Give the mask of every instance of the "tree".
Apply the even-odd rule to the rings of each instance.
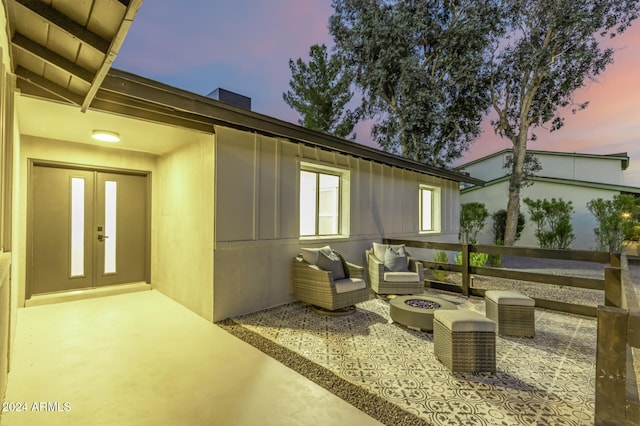
[[[513,161],[509,185],[505,245],[511,246],[515,242],[518,214],[520,210],[520,190],[526,181],[524,167],[528,142],[536,139],[534,129],[547,126],[551,132],[563,126],[562,112],[573,102],[572,94],[589,80],[594,80],[613,60],[613,50],[600,45],[605,37],[612,37],[624,31],[637,16],[640,9],[637,0],[513,0],[503,2],[503,9],[507,31],[507,36],[496,41],[490,61],[491,71],[491,103],[498,117],[491,122],[497,134],[510,140],[513,145]],[[587,106],[587,102],[573,106],[573,113]]]
[[[483,2],[468,0],[453,1],[441,0],[333,0],[334,13],[330,18],[330,30],[336,45],[336,52],[353,71],[356,84],[363,93],[363,114],[376,120],[371,133],[383,149],[432,165],[444,166],[459,158],[479,134],[481,121],[489,106],[488,83],[483,55],[490,44],[490,37],[498,22],[495,0]]]
[[[620,194],[613,197],[613,200],[604,200],[600,198],[592,200],[587,203],[587,207],[596,219],[598,223],[598,227],[594,229],[598,242],[598,250],[614,253],[620,253],[622,248],[624,239],[632,235],[634,224],[634,217],[640,213],[640,205],[632,195],[628,195]]]
[[[290,82],[291,89],[282,95],[286,103],[302,115],[299,124],[310,129],[322,131],[343,138],[349,137],[358,121],[359,113],[358,109],[353,111],[344,109],[354,95],[350,89],[353,77],[345,70],[340,59],[334,56],[329,58],[325,44],[311,46],[309,54],[310,58],[308,65],[300,57],[296,61],[290,60],[289,65],[292,75]],[[351,139],[355,139],[354,133]]]
[[[574,210],[571,201],[565,201],[553,198],[551,200],[545,199],[532,200],[526,197],[523,201],[528,206],[530,214],[530,220],[536,225],[535,235],[541,248],[560,249],[567,249],[575,237],[570,219]]]
[[[462,204],[460,216],[460,242],[468,244],[473,244],[477,243],[477,235],[484,226],[486,219],[489,215],[488,211],[483,203],[473,202]]]
[[[498,245],[502,245],[504,241],[505,232],[506,226],[506,221],[507,213],[505,209],[500,209],[492,214],[492,230],[494,237],[494,243]],[[520,212],[518,220],[518,223],[516,232],[515,241],[519,240],[522,232],[526,223],[524,215]]]

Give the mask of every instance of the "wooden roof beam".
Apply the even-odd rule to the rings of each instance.
[[[81,104],[84,98],[80,95],[74,93],[62,87],[57,85],[46,79],[22,67],[18,67],[16,71],[16,75],[18,79],[31,84],[53,95],[57,98],[60,98],[74,104],[79,105]]]
[[[38,0],[15,0],[16,3],[21,5],[57,27],[71,36],[90,46],[103,54],[107,54],[109,50],[110,42],[102,38],[48,5]]]
[[[29,54],[36,56],[41,59],[46,63],[75,76],[80,79],[88,83],[93,81],[94,76],[91,72],[80,66],[71,62],[59,55],[44,47],[39,44],[34,42],[20,33],[16,32],[11,42],[13,46]]]

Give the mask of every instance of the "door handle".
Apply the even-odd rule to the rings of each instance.
[[[108,236],[102,235],[98,235],[98,241],[105,241],[103,240],[110,237]]]

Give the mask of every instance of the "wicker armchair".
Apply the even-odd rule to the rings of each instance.
[[[308,263],[299,256],[293,259],[293,273],[294,295],[296,299],[324,309],[330,311],[338,310],[368,300],[370,296],[370,290],[364,278],[364,268],[348,262],[346,264],[349,270],[349,278],[334,281],[332,272],[323,270],[314,265]]]
[[[424,274],[422,262],[418,262],[409,256],[409,272],[386,272],[384,263],[375,256],[372,250],[366,250],[368,280],[372,290],[377,294],[392,294],[396,295],[409,294],[421,294],[424,290]]]

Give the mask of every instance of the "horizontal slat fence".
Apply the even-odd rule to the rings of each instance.
[[[484,290],[470,287],[473,275],[532,282],[561,286],[604,291],[605,287],[606,275],[605,279],[538,273],[499,268],[471,266],[469,261],[470,253],[475,252],[508,256],[579,261],[614,265],[619,266],[620,260],[620,255],[603,252],[582,250],[557,250],[522,247],[510,247],[487,245],[479,245],[393,239],[384,239],[385,244],[404,244],[409,247],[442,251],[462,252],[462,264],[458,265],[424,260],[420,260],[424,267],[435,270],[461,273],[462,277],[461,286],[435,281],[431,282],[431,287],[451,291],[461,292],[465,295],[484,297]],[[534,298],[538,307],[576,314],[597,317],[597,307],[539,298]]]

